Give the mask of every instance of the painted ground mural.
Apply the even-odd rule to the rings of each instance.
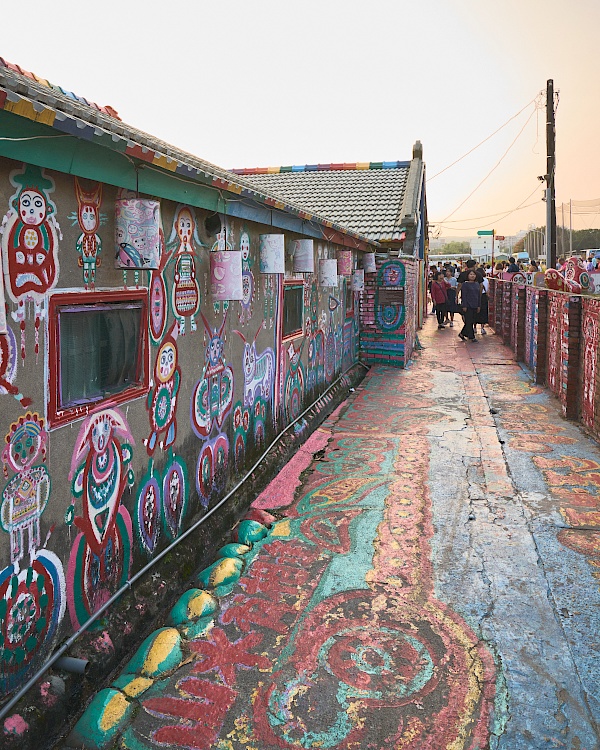
[[[157,632],[151,639],[166,667],[163,677],[148,681],[146,690],[135,699],[141,710],[121,722],[122,746],[141,750],[169,746],[231,750],[262,750],[266,748],[448,748],[484,748],[495,720],[496,670],[491,653],[461,617],[434,595],[431,555],[432,519],[428,483],[428,430],[440,417],[419,373],[410,379],[411,397],[393,383],[398,371],[383,370],[370,374],[366,387],[341,416],[337,413],[312,437],[308,455],[320,448],[321,457],[293,500],[298,468],[274,491],[265,491],[247,518],[275,519],[264,512],[275,508],[286,517],[273,525],[268,536],[255,532],[253,550],[242,544],[225,545],[219,565],[245,558],[249,567],[234,587],[238,575],[214,583],[218,601],[205,616],[203,632],[187,641],[193,659],[178,669],[176,649],[166,646],[167,629]],[[98,727],[105,710],[103,697],[76,731]],[[133,680],[132,665],[140,672],[142,661],[134,659],[114,686]],[[150,642],[139,653],[149,654]]]

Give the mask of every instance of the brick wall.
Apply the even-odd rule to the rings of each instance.
[[[600,394],[600,369],[598,365],[599,346],[598,348],[599,334],[600,299],[583,298],[582,302],[581,321],[581,366],[579,370],[579,387],[581,419],[585,426],[600,435],[600,410],[596,406],[597,399]]]
[[[404,368],[414,349],[418,318],[418,301],[419,275],[422,265],[417,259],[399,258],[383,258],[377,260],[377,273],[365,274],[365,289],[362,295],[360,310],[361,333],[360,338],[360,359],[367,364],[381,363]],[[397,294],[398,304],[393,300]]]

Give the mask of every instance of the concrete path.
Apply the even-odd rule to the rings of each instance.
[[[184,642],[180,658],[157,679],[149,679],[126,691],[128,718],[107,739],[107,745],[136,750],[165,747],[269,750],[277,748],[462,749],[542,750],[549,747],[588,750],[599,747],[600,691],[599,581],[600,575],[600,450],[577,426],[561,419],[556,400],[534,384],[493,334],[474,344],[460,342],[457,328],[438,331],[430,317],[420,337],[424,348],[406,371],[375,367],[355,394],[320,428],[254,506],[278,515],[270,533],[245,554],[245,571],[235,585],[218,590],[218,605],[208,626]],[[95,726],[110,727],[110,714],[97,714]],[[101,748],[104,736],[99,730],[92,739]]]

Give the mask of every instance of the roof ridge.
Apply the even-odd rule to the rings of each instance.
[[[335,171],[354,171],[371,170],[394,169],[405,168],[410,166],[410,160],[397,161],[363,162],[302,165],[271,167],[237,168],[228,170],[237,175],[261,175],[306,172]]]

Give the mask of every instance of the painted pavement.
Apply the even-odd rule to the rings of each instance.
[[[598,617],[600,562],[598,487],[600,480],[600,451],[576,426],[560,419],[557,401],[535,385],[491,334],[475,345],[461,343],[450,329],[439,331],[429,320],[421,337],[425,349],[406,371],[374,367],[356,393],[324,424],[258,500],[243,533],[268,521],[265,509],[278,515],[267,535],[238,536],[221,560],[202,574],[198,584],[213,591],[184,594],[188,613],[198,601],[199,625],[191,626],[171,613],[170,626],[157,632],[80,722],[67,746],[87,737],[87,747],[117,747],[138,750],[166,747],[268,750],[279,748],[517,749],[568,748],[587,750],[598,747],[596,724],[600,715]]]

